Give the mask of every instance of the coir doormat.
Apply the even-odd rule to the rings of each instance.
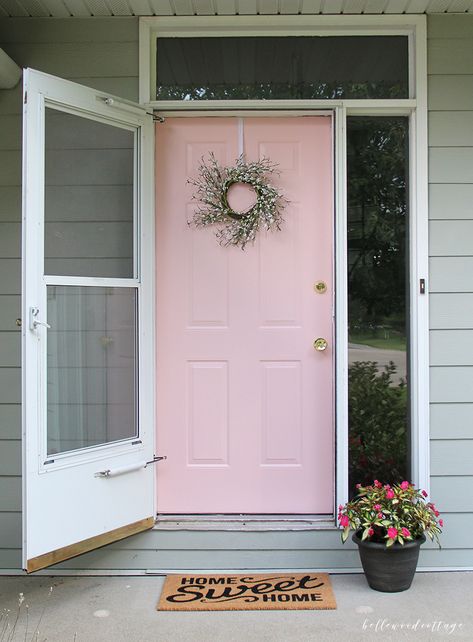
[[[157,608],[157,610],[188,611],[216,610],[313,609],[336,609],[336,603],[328,574],[308,573],[298,574],[256,574],[234,575],[170,575],[166,578]]]

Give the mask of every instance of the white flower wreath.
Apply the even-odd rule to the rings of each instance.
[[[236,245],[244,249],[247,243],[254,241],[261,224],[268,230],[280,229],[283,221],[282,212],[288,202],[278,190],[268,182],[268,176],[279,172],[276,165],[266,158],[253,162],[245,162],[243,154],[237,160],[234,167],[221,167],[212,152],[207,163],[203,157],[198,171],[199,177],[187,181],[197,188],[192,198],[199,203],[191,222],[198,227],[219,224],[216,234],[218,240],[223,246]],[[228,192],[231,186],[237,184],[247,184],[255,190],[256,202],[250,209],[244,212],[233,211],[228,202]]]

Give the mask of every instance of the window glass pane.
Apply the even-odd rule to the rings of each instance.
[[[408,248],[407,240],[408,226],[407,192],[408,158],[408,120],[402,117],[384,117],[380,118],[350,117],[347,124],[348,196],[348,291],[349,313],[349,436],[350,490],[357,483],[372,483],[374,479],[389,483],[407,479],[409,475],[408,460]]]
[[[262,99],[387,98],[408,98],[408,39],[404,36],[267,37],[217,37],[157,38],[157,100]]]
[[[48,286],[48,321],[51,327],[47,334],[47,454],[58,453],[134,437],[137,433],[137,420],[136,380],[137,366],[136,289],[116,288],[61,286]]]
[[[134,149],[134,132],[74,115],[47,108],[45,120],[45,273],[52,275],[94,276],[103,277],[133,277]]]

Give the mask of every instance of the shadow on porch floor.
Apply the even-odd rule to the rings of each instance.
[[[300,642],[348,639],[352,642],[368,640],[439,640],[460,639],[473,640],[473,573],[446,572],[442,573],[418,573],[410,590],[404,593],[384,594],[370,590],[363,575],[331,575],[338,606],[336,611],[305,611],[187,612],[183,613],[157,612],[155,608],[163,581],[163,577],[0,577],[0,641],[18,642],[105,642],[189,641],[196,642],[237,641]],[[15,627],[15,635],[10,638],[5,630],[6,620]],[[20,615],[15,625],[20,592],[25,596]],[[28,619],[25,607],[28,603]]]

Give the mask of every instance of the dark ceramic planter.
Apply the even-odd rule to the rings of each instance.
[[[410,587],[415,574],[418,561],[420,547],[426,540],[425,536],[407,542],[403,545],[396,543],[390,547],[386,547],[385,544],[363,541],[356,532],[351,539],[358,545],[360,557],[366,578],[370,587],[375,590],[385,592],[400,592],[406,590]]]

